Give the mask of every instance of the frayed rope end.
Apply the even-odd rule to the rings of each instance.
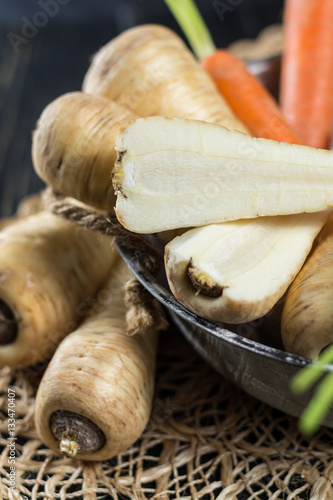
[[[128,335],[141,334],[153,329],[160,331],[167,329],[168,325],[162,306],[159,303],[141,284],[137,279],[133,278],[125,285],[125,303],[128,308],[128,311],[126,316],[127,326],[127,331]]]

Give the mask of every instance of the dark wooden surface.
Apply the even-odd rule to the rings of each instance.
[[[37,177],[33,169],[31,158],[31,135],[40,114],[46,105],[58,96],[66,92],[80,89],[82,80],[92,54],[103,43],[117,33],[110,23],[104,30],[97,30],[89,25],[75,29],[68,25],[62,26],[58,29],[50,29],[40,33],[33,40],[21,47],[18,53],[14,53],[6,37],[1,37],[0,57],[0,214],[9,216],[14,210],[19,200],[28,193],[35,192],[42,188],[43,184]]]
[[[37,11],[36,2],[1,0],[0,33],[0,215],[7,216],[14,212],[18,202],[25,195],[39,190],[44,186],[34,172],[31,159],[31,135],[36,122],[44,107],[62,93],[80,89],[83,77],[88,67],[91,56],[104,44],[118,33],[136,24],[149,23],[161,23],[171,27],[180,33],[178,26],[172,18],[162,0],[110,0],[108,6],[100,0],[94,2],[81,0],[69,0],[69,4],[60,8],[58,15],[51,19],[26,43],[19,44],[15,51],[8,37],[10,33],[21,35],[24,22],[23,17],[31,20]],[[241,37],[254,37],[266,26],[281,19],[282,0],[244,0],[228,3],[237,6],[226,11],[223,19],[219,16],[217,7],[224,3],[200,1],[199,4],[212,32],[217,45],[223,47]]]

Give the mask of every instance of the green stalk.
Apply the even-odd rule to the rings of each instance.
[[[296,393],[301,393],[306,391],[326,373],[323,379],[318,386],[310,402],[302,414],[298,424],[300,430],[304,433],[310,435],[317,431],[322,421],[329,410],[333,400],[333,371],[328,372],[324,368],[329,364],[333,363],[333,345],[332,345],[324,351],[318,360],[308,365],[299,372],[291,381],[291,388]]]
[[[332,373],[327,374],[316,390],[315,394],[301,416],[301,417],[298,423],[299,429],[306,434],[312,434],[318,430],[325,416],[328,412],[333,401],[333,371]]]
[[[204,59],[215,51],[216,47],[211,36],[210,32],[197,7],[193,0],[165,0],[165,2],[180,26],[186,37],[196,57],[200,60]]]
[[[298,372],[292,380],[291,385],[292,390],[296,393],[304,392],[312,386],[324,373],[324,369],[327,364],[333,363],[333,344],[324,351],[318,360],[313,362]]]

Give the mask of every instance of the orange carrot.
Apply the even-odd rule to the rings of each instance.
[[[284,27],[285,47],[282,62],[280,97],[283,113],[293,126],[303,143],[318,148],[327,148],[333,120],[333,0],[285,0],[284,15]]]
[[[202,60],[202,65],[214,80],[218,88],[223,95],[235,114],[249,130],[252,135],[256,137],[262,137],[279,141],[300,144],[299,140],[292,128],[287,122],[274,99],[259,81],[256,77],[251,74],[243,62],[227,50],[216,50],[214,53]]]
[[[257,78],[250,73],[244,63],[226,50],[217,50],[206,24],[193,0],[165,0],[187,37],[193,51],[213,80],[234,113],[247,128],[252,135],[258,137],[264,137],[273,140],[300,144],[300,141],[282,114],[277,103]]]

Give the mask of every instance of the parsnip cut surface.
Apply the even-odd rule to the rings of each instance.
[[[254,320],[266,314],[282,296],[302,266],[310,250],[315,237],[328,217],[329,211],[319,213],[269,218],[265,217],[243,221],[229,222],[193,229],[174,239],[167,245],[165,255],[166,272],[171,290],[177,299],[185,306],[197,314],[208,319],[230,323],[242,323]]]
[[[227,221],[265,216],[282,215],[322,211],[333,205],[333,152],[268,140],[252,138],[240,132],[228,130],[222,126],[198,121],[175,118],[151,117],[133,121],[117,138],[116,145],[118,156],[113,175],[113,182],[117,195],[116,212],[121,223],[133,232],[148,233],[183,227],[192,227]]]

